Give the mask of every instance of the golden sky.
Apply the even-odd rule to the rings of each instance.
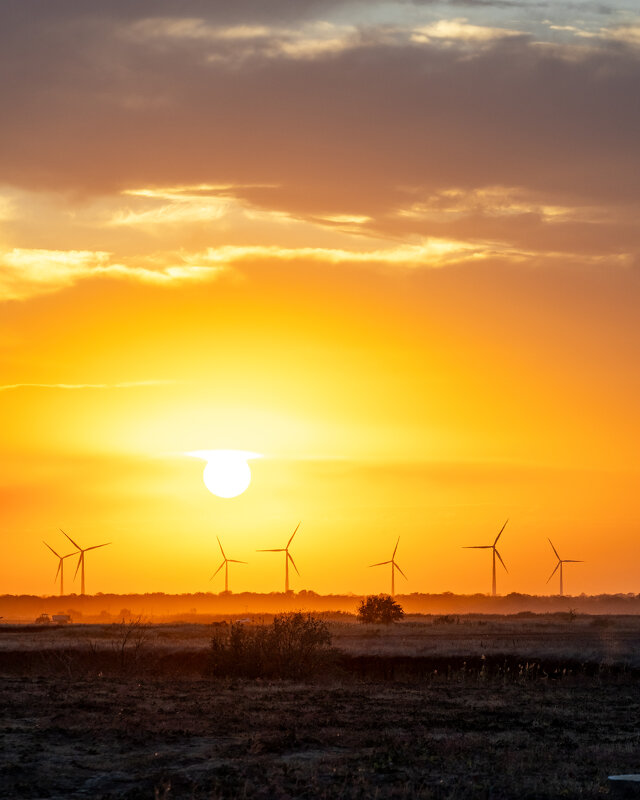
[[[522,3],[274,1],[209,2],[25,0],[0,7],[0,100],[4,111],[0,139],[0,470],[1,593],[54,593],[55,560],[41,540],[66,553],[61,527],[82,545],[114,543],[87,556],[87,592],[220,591],[218,535],[230,557],[250,562],[231,569],[232,590],[280,591],[284,577],[280,556],[254,551],[282,546],[301,519],[292,552],[302,576],[292,576],[292,588],[340,593],[388,590],[388,574],[366,565],[389,558],[399,535],[398,562],[410,579],[397,590],[475,592],[490,589],[490,555],[461,546],[490,543],[508,517],[500,551],[510,571],[499,575],[499,592],[552,593],[550,536],[563,558],[585,559],[564,572],[567,593],[637,592],[635,560],[640,522],[639,136],[640,20],[631,1],[610,9],[584,0],[566,8]],[[236,499],[217,499],[202,484],[202,463],[184,454],[206,448],[257,451],[251,487]]]

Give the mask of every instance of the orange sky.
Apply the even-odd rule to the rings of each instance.
[[[611,13],[585,1],[578,20],[562,9],[438,4],[313,2],[165,3],[86,3],[7,3],[0,11],[0,59],[13,80],[0,89],[8,121],[0,132],[0,526],[3,537],[0,593],[53,593],[56,562],[41,540],[65,551],[60,526],[82,544],[114,543],[87,556],[87,592],[218,591],[223,583],[208,581],[218,564],[217,535],[231,556],[251,563],[231,570],[232,590],[281,590],[281,557],[254,550],[281,546],[302,519],[292,551],[301,572],[291,586],[327,593],[387,591],[388,574],[366,566],[388,558],[399,535],[398,562],[410,579],[398,591],[489,591],[490,555],[461,545],[489,543],[508,516],[500,551],[510,571],[498,577],[499,592],[552,593],[550,536],[563,557],[586,561],[565,570],[566,592],[636,592],[635,545],[640,525],[640,373],[638,185],[640,114],[629,100],[640,76],[640,22],[632,6]],[[188,451],[223,448],[259,452],[249,490],[234,500],[215,498],[202,484],[202,463],[185,456]]]

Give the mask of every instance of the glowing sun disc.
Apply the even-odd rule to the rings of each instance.
[[[246,451],[226,450],[204,450],[186,453],[186,455],[202,459],[207,462],[203,473],[204,484],[211,493],[222,498],[232,498],[240,495],[247,489],[251,481],[251,471],[248,463],[248,459],[261,458],[260,454]]]

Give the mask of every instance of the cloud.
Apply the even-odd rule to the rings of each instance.
[[[611,40],[616,42],[620,42],[635,47],[640,47],[640,22],[626,25],[611,28],[605,28],[601,29],[598,35],[602,38]]]
[[[54,290],[71,285],[79,278],[92,271],[105,268],[110,254],[98,251],[55,251],[17,248],[0,254],[0,297],[6,300],[17,299]]]
[[[111,389],[135,388],[171,385],[175,384],[175,381],[161,380],[154,380],[152,381],[139,381],[98,384],[72,384],[56,383],[52,384],[46,383],[21,383],[0,385],[0,392],[10,391],[24,389],[78,390]]]
[[[217,248],[211,248],[203,253],[186,256],[189,261],[196,260],[200,263],[216,265],[220,264],[227,265],[261,260],[300,261],[323,262],[329,264],[362,264],[372,266],[396,266],[434,268],[443,266],[454,261],[458,262],[465,258],[483,256],[481,250],[468,243],[432,239],[419,244],[398,245],[378,250],[348,250],[318,247],[308,247],[290,248],[255,246],[228,246]]]
[[[34,263],[19,269],[4,259],[0,268],[0,290],[9,298],[72,283],[91,273],[166,284],[211,278],[206,266],[184,264],[177,232],[186,230],[186,249],[196,253],[241,242],[297,250],[305,237],[312,250],[382,252],[396,236],[412,247],[425,240],[459,241],[475,249],[484,247],[578,253],[590,242],[604,253],[639,247],[634,228],[640,194],[639,107],[630,101],[640,80],[640,62],[633,25],[618,26],[602,12],[592,29],[610,32],[579,46],[533,37],[523,14],[510,19],[479,8],[449,20],[430,4],[394,3],[383,6],[332,2],[217,3],[113,2],[105,14],[97,3],[68,1],[54,9],[44,2],[34,14],[13,3],[0,6],[0,77],[5,120],[0,132],[0,171],[6,182],[35,196],[54,191],[67,214],[48,240],[16,206],[0,207],[5,251],[38,252],[48,265],[38,272]],[[74,247],[89,262],[57,264],[44,253]],[[154,261],[134,258],[121,246],[127,236],[139,253],[153,241]],[[450,192],[469,199],[464,205],[435,208],[432,201]],[[366,244],[346,241],[346,234],[388,240]],[[320,225],[344,238],[333,243],[319,232]],[[91,252],[99,228],[103,262]],[[566,28],[566,14],[557,13],[550,27]],[[96,210],[92,230],[81,208]],[[62,226],[74,233],[63,240]]]
[[[482,26],[469,23],[468,18],[456,18],[448,20],[443,19],[429,25],[415,28],[411,36],[412,41],[426,43],[435,40],[444,40],[468,43],[489,42],[499,39],[516,36],[523,36],[523,31],[494,27]]]
[[[60,243],[83,236],[85,241],[100,239],[108,247],[119,248],[124,227],[127,236],[123,252],[25,248],[0,251],[0,293],[3,300],[21,300],[69,288],[85,280],[127,281],[169,288],[191,283],[209,283],[223,276],[251,275],[251,265],[289,263],[323,266],[352,266],[377,270],[431,269],[479,263],[492,257],[526,264],[542,257],[552,261],[581,259],[584,265],[611,256],[620,265],[631,263],[640,249],[640,236],[633,207],[561,203],[552,206],[543,193],[533,193],[519,187],[491,186],[481,189],[448,189],[430,194],[420,187],[399,187],[396,207],[372,215],[297,213],[263,210],[238,199],[234,193],[260,187],[199,185],[132,189],[113,199],[86,207],[69,200],[65,207],[57,197],[54,210],[39,196],[26,193],[11,196],[19,218],[35,208],[41,224],[59,229]],[[21,235],[34,236],[34,228],[28,228]]]
[[[151,17],[135,23],[124,30],[123,35],[139,43],[163,42],[169,46],[191,42],[206,46],[203,56],[207,63],[226,61],[235,64],[245,59],[258,57],[302,59],[314,58],[355,47],[360,44],[357,28],[351,25],[341,25],[319,20],[304,23],[292,28],[262,25],[234,25],[228,26],[211,24],[202,18]]]
[[[374,221],[373,225],[380,235],[411,236],[433,236],[476,243],[477,246],[500,247],[522,254],[561,252],[584,257],[636,252],[640,247],[640,234],[636,222],[636,211],[618,206],[561,203],[550,205],[543,193],[532,193],[517,187],[489,186],[483,189],[467,191],[452,189],[424,196],[420,190],[407,189],[407,203],[400,206],[391,213]]]
[[[215,194],[208,195],[200,191],[192,193],[184,189],[177,190],[153,191],[155,190],[139,191],[133,190],[125,193],[145,200],[145,206],[140,211],[129,208],[118,210],[109,224],[116,226],[134,226],[153,227],[161,225],[176,224],[183,225],[187,223],[218,220],[226,214],[231,203],[229,199]],[[155,201],[152,208],[147,208],[149,200]]]
[[[4,21],[0,55],[0,74],[14,76],[2,86],[6,117],[0,133],[0,170],[8,182],[20,186],[97,194],[144,186],[182,184],[268,184],[279,188],[246,188],[243,198],[291,213],[368,216],[398,204],[397,186],[413,183],[429,190],[506,185],[545,191],[554,205],[560,194],[593,199],[638,197],[640,161],[635,133],[640,120],[637,106],[629,101],[640,79],[640,61],[634,51],[608,48],[605,43],[576,55],[560,45],[548,50],[514,35],[517,31],[454,19],[416,26],[429,41],[411,42],[411,31],[360,26],[351,46],[301,59],[268,56],[284,46],[280,28],[258,15],[232,24],[205,14],[172,18],[174,36],[140,40],[121,36],[124,31],[155,18],[145,3],[135,13],[116,3],[107,16],[78,10],[73,24],[62,14],[58,25],[48,13]],[[304,41],[334,41],[337,26],[332,23],[321,37],[318,19],[295,28],[286,46],[295,49]],[[211,40],[201,32],[216,34],[231,56],[248,41],[260,49],[239,63],[211,60]],[[463,49],[442,47],[448,38],[466,44]],[[18,42],[31,41],[28,62]],[[42,90],[40,75],[47,74],[47,91]]]
[[[111,263],[109,254],[103,252],[28,250],[14,250],[0,255],[0,295],[3,300],[19,300],[67,288],[84,279],[108,278],[141,282],[164,286],[196,281],[209,281],[216,278],[231,266],[259,260],[322,262],[328,264],[360,264],[374,266],[439,267],[462,258],[482,256],[478,248],[466,243],[433,239],[417,244],[393,246],[383,249],[350,250],[321,247],[236,246],[231,245],[208,249],[202,252],[163,253],[145,258],[146,266],[140,266]]]
[[[15,249],[0,254],[0,300],[21,300],[67,288],[85,278],[108,277],[165,285],[174,282],[211,279],[221,271],[220,266],[176,265],[165,265],[154,268],[130,266],[110,262],[110,253],[95,251],[56,251],[40,249]]]

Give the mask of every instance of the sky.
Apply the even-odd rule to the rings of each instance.
[[[56,560],[42,542],[66,555],[61,527],[83,546],[113,543],[86,556],[87,592],[220,591],[218,536],[229,557],[249,562],[229,570],[232,591],[280,591],[284,582],[282,556],[255,550],[282,547],[298,523],[291,588],[330,593],[389,591],[388,573],[367,565],[388,559],[398,538],[399,592],[489,592],[490,554],[461,547],[490,543],[508,518],[499,549],[509,571],[498,574],[498,592],[556,593],[550,537],[563,558],[583,559],[564,571],[566,593],[637,592],[636,545],[640,531],[640,324],[640,147],[640,15],[634,2],[476,0],[472,2],[296,0],[137,0],[5,0],[0,6],[0,448],[0,593],[53,594]],[[248,491],[233,500],[214,497],[202,482],[203,463],[185,454],[210,448],[257,452]],[[79,591],[79,582],[67,567],[67,590]]]

